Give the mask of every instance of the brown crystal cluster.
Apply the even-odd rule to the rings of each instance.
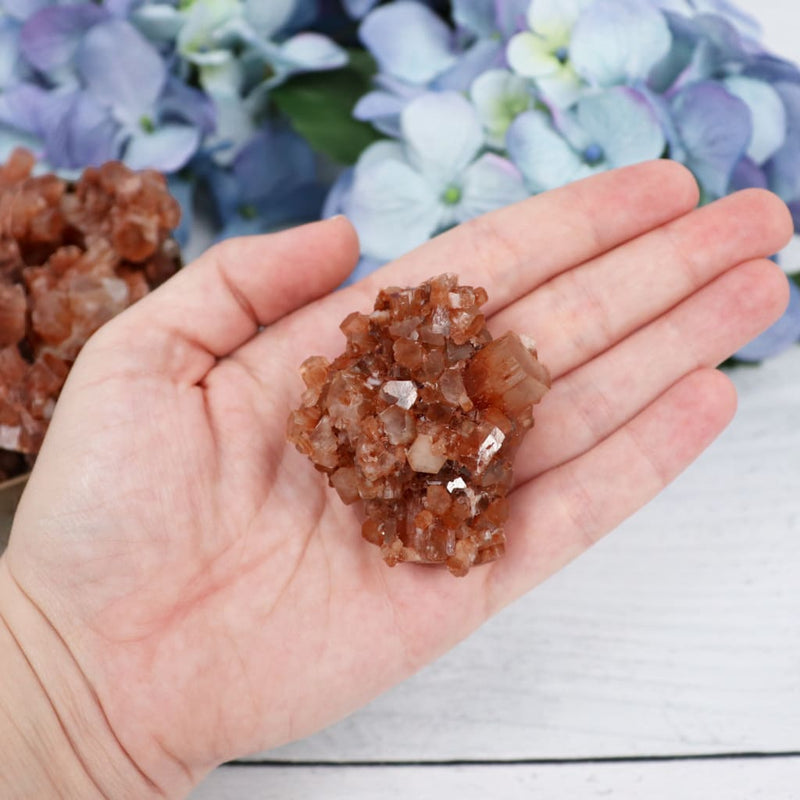
[[[471,566],[498,559],[505,550],[504,524],[508,516],[507,495],[512,485],[512,460],[522,439],[534,424],[532,409],[548,390],[551,378],[537,358],[533,343],[511,332],[493,341],[479,307],[488,300],[484,289],[458,285],[456,275],[444,274],[413,288],[388,288],[379,292],[372,314],[351,313],[340,326],[347,339],[346,351],[331,363],[318,355],[304,361],[300,370],[306,386],[301,407],[290,414],[287,438],[321,470],[346,504],[364,500],[363,538],[379,547],[390,567],[401,561],[446,565],[455,576],[465,575]]]
[[[96,329],[172,274],[179,266],[179,250],[169,233],[179,223],[180,207],[167,191],[165,178],[154,171],[133,172],[117,161],[86,170],[74,185],[51,174],[33,176],[34,157],[25,151],[17,149],[0,169],[0,480],[24,470],[39,448],[57,397],[70,367],[83,344]]]

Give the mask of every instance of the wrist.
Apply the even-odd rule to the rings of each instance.
[[[0,797],[12,800],[35,797],[39,800],[64,797],[85,799],[164,798],[165,794],[144,775],[127,755],[111,729],[96,695],[64,641],[15,582],[8,570],[4,559],[0,557],[0,765]]]

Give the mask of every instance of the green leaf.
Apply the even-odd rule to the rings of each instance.
[[[324,154],[341,164],[353,164],[368,145],[382,137],[371,125],[352,118],[352,110],[356,103],[371,87],[371,76],[375,70],[375,64],[365,51],[352,50],[348,66],[337,70],[299,75],[292,78],[284,84],[272,90],[271,97],[277,107],[288,116],[294,129],[305,138],[314,150]]]

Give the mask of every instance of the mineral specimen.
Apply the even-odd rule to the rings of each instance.
[[[33,176],[34,157],[18,149],[0,169],[0,480],[26,468],[38,450],[66,376],[81,347],[97,328],[172,274],[179,266],[178,246],[169,236],[181,214],[177,203],[168,193],[164,177],[154,171],[133,172],[117,161],[86,170],[74,185],[49,174]],[[23,459],[5,451],[24,454]]]
[[[413,288],[388,288],[379,292],[372,314],[351,313],[340,326],[347,339],[346,351],[331,363],[317,355],[306,360],[299,369],[306,386],[301,406],[289,416],[287,438],[324,473],[345,504],[364,500],[363,538],[380,547],[384,559],[391,567],[400,561],[446,565],[452,574],[463,577],[473,565],[491,561],[503,555],[513,457],[523,437],[534,424],[532,410],[551,386],[548,371],[538,360],[533,342],[510,332],[493,341],[479,308],[488,299],[484,289],[458,285],[456,275],[444,274]]]

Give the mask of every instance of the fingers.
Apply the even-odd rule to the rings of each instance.
[[[687,375],[611,436],[583,455],[519,487],[513,494],[507,557],[490,566],[487,581],[490,614],[496,611],[565,565],[655,496],[703,451],[724,428],[733,416],[736,404],[735,389],[726,376],[714,370],[704,369]]]
[[[492,328],[500,333],[510,329],[527,332],[535,338],[541,356],[555,377],[574,368],[664,312],[729,268],[746,260],[771,255],[786,244],[794,231],[786,206],[774,195],[758,189],[738,193],[689,214],[598,257],[576,269],[562,273],[535,292],[505,309],[492,320]]]
[[[352,226],[342,216],[272,234],[234,239],[218,244],[103,329],[94,347],[112,347],[124,342],[125,348],[116,348],[120,356],[145,362],[151,371],[167,372],[178,380],[194,383],[201,379],[218,358],[226,355],[252,337],[260,326],[269,325],[284,315],[329,292],[342,282],[358,259],[358,241]]]
[[[774,263],[765,260],[745,263],[729,271],[664,315],[599,356],[557,380],[536,414],[537,425],[520,450],[515,463],[515,478],[520,484],[589,450],[624,424],[683,376],[699,368],[715,366],[773,322],[785,308],[788,295],[788,283],[784,274]]]
[[[688,212],[696,205],[698,194],[696,182],[690,172],[675,162],[661,160],[607,172],[537,196],[463,224],[434,239],[324,302],[325,311],[339,318],[352,309],[369,309],[379,288],[391,285],[413,285],[442,272],[457,272],[462,283],[485,286],[489,295],[487,311],[494,312],[522,296],[558,273]]]

